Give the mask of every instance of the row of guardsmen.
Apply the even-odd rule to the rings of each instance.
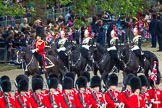
[[[100,91],[101,87],[101,78],[98,76],[93,76],[90,80],[90,74],[87,72],[83,72],[80,77],[76,80],[76,84],[78,89],[74,88],[74,74],[70,72],[65,74],[64,78],[62,82],[62,90],[58,90],[58,84],[59,82],[57,74],[50,74],[47,79],[48,90],[43,90],[43,80],[42,76],[38,75],[34,75],[32,78],[32,91],[28,90],[29,84],[29,80],[27,76],[23,74],[18,75],[15,80],[15,84],[17,88],[17,90],[13,96],[11,96],[11,84],[10,79],[7,75],[2,76],[0,82],[1,86],[0,101],[0,108],[162,108],[162,91],[158,87],[160,82],[159,75],[156,84],[150,81],[151,88],[147,89],[148,85],[148,80],[144,75],[136,76],[132,74],[128,74],[124,82],[125,90],[121,92],[117,91],[118,77],[115,73],[108,75],[106,84],[108,88],[103,93]],[[87,86],[90,85],[90,88]]]

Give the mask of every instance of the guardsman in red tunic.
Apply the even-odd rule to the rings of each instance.
[[[50,105],[48,105],[47,94],[46,96],[43,92],[42,94],[43,84],[43,79],[40,75],[36,75],[32,77],[32,87],[33,93],[31,94],[30,101],[32,108],[46,108]]]
[[[132,93],[128,101],[128,105],[129,107],[127,108],[146,108],[145,103],[144,97],[140,94],[141,84],[141,82],[139,78],[137,77],[133,77],[130,81],[130,82]]]
[[[63,85],[62,83],[63,89],[62,94],[63,100],[62,104],[63,106],[61,107],[66,108],[77,108],[78,106],[79,101],[78,100],[76,97],[77,94],[74,93],[72,89],[73,89],[74,85],[73,79],[69,77],[65,77],[63,81]]]
[[[131,78],[135,77],[135,75],[131,73],[129,73],[126,77],[124,81],[124,84],[126,88],[121,94],[123,100],[124,106],[125,108],[129,108],[127,102],[128,104],[128,100],[132,92],[131,93],[130,80]]]
[[[148,85],[148,80],[145,75],[139,75],[138,77],[140,78],[142,86],[141,89],[141,95],[144,96],[145,104],[147,108],[151,108],[151,100],[149,94],[147,90],[149,83]]]
[[[100,92],[101,84],[101,78],[98,76],[93,76],[91,80],[91,84],[90,85],[92,89],[91,92],[91,96],[90,100],[91,98],[92,107],[90,108],[106,108],[106,104],[107,104],[103,94]]]
[[[149,93],[152,105],[152,108],[162,108],[162,92],[159,88],[158,85],[159,87],[160,81],[160,75],[159,74],[155,74],[157,75],[157,79],[158,80],[154,81],[150,79],[150,84],[151,88],[148,90],[148,94]]]
[[[58,85],[58,79],[53,77],[49,77],[47,80],[48,88],[49,86],[48,97],[47,95],[48,98],[47,99],[49,103],[50,106],[47,108],[63,108],[62,105],[63,107],[62,102],[63,100],[61,92],[57,89]]]
[[[1,76],[0,81],[0,85],[2,81],[5,80],[10,80],[10,78],[6,75],[2,75],[4,76]],[[3,91],[4,90],[0,89],[0,98],[3,94]]]
[[[108,103],[106,107],[109,108],[117,108],[115,107],[120,108],[124,108],[124,105],[121,94],[120,92],[116,90],[116,88],[118,84],[118,76],[115,74],[110,74],[108,77],[108,82],[107,82],[109,89],[104,93],[107,104]]]
[[[45,64],[45,53],[44,49],[45,45],[45,42],[43,41],[41,36],[37,36],[37,39],[34,45],[34,49],[32,51],[34,54],[36,58],[39,62],[42,69],[42,72],[45,72],[46,71]]]
[[[76,82],[78,86],[78,90],[79,88],[77,96],[79,100],[78,107],[79,108],[90,108],[92,106],[91,101],[90,97],[91,98],[90,94],[92,93],[89,93],[89,90],[87,90],[87,80],[84,76],[80,76],[77,80]]]
[[[15,106],[15,102],[13,98],[12,98],[10,93],[11,89],[11,84],[10,80],[6,80],[8,79],[4,80],[1,82],[2,92],[3,90],[2,95],[2,97],[0,97],[0,108],[17,108]]]

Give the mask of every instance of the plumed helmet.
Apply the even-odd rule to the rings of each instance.
[[[117,86],[118,84],[118,76],[115,74],[110,74],[108,77],[107,82],[108,86]]]
[[[148,80],[146,76],[144,75],[139,75],[138,77],[140,78],[142,86],[144,86],[148,87],[149,83],[148,85]]]
[[[58,79],[53,77],[53,78],[48,79],[48,82],[47,83],[49,88],[52,88],[57,89],[58,85]]]
[[[63,89],[72,89],[74,87],[74,83],[73,79],[69,77],[65,77],[62,83],[62,84]]]
[[[141,80],[137,77],[133,77],[130,81],[130,83],[131,89],[134,94],[135,90],[140,89],[141,89],[142,84],[141,86]]]
[[[97,87],[101,87],[101,78],[98,76],[93,76],[91,79],[91,80],[90,84],[91,88]]]
[[[11,82],[8,80],[3,80],[1,83],[1,85],[3,92],[10,92],[11,90]]]
[[[88,82],[90,82],[90,73],[86,71],[87,72],[84,72],[80,75],[86,77]]]
[[[83,76],[80,76],[77,80],[76,82],[78,86],[78,88],[86,88],[87,86],[87,78]]]

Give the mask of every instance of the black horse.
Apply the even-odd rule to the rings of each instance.
[[[91,62],[95,65],[93,65],[94,67],[94,74],[97,75],[97,71],[99,71],[101,75],[102,80],[105,82],[106,82],[107,76],[112,70],[115,64],[113,60],[112,61],[111,57],[106,48],[105,48],[98,43],[94,43],[92,47],[90,47],[90,54],[93,55],[93,59],[95,59]]]
[[[21,49],[17,51],[17,57],[19,62],[22,62],[22,64],[25,64],[21,61],[24,61],[26,65],[23,65],[24,68],[22,69],[26,70],[25,73],[26,75],[31,76],[29,75],[39,74],[40,72],[39,64],[37,59],[36,59],[34,55],[31,51],[30,48],[26,47],[25,47],[21,48]],[[52,66],[46,69],[47,70],[45,74],[46,78],[47,78],[47,77],[50,73],[54,72],[59,75],[60,79],[61,80],[62,80],[62,76],[65,74],[65,70],[64,72],[63,68],[61,68],[57,60],[58,59],[50,55],[47,55],[46,58],[50,60],[49,61],[54,65],[50,65]]]
[[[124,46],[126,47],[121,48],[119,52],[119,58],[121,62],[122,65],[121,70],[125,71],[123,72],[124,76],[122,77],[126,78],[125,77],[128,73],[132,73],[136,75],[137,75],[138,71],[139,73],[141,69],[141,66],[139,65],[141,65],[139,57],[138,58],[134,52],[130,50],[128,43],[127,45]],[[158,59],[157,56],[153,53],[149,51],[142,51],[144,52],[144,56],[147,58],[144,60],[144,67],[143,65],[144,71],[144,73],[148,79],[149,75],[149,70],[151,70],[151,72],[154,66],[154,61],[157,61],[158,63]],[[158,66],[160,65],[157,65],[156,70],[157,68],[157,73],[159,73],[160,74]]]

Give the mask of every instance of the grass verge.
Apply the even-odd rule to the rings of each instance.
[[[17,67],[19,66],[5,64],[0,64],[0,72],[8,71],[11,70],[19,68]]]

